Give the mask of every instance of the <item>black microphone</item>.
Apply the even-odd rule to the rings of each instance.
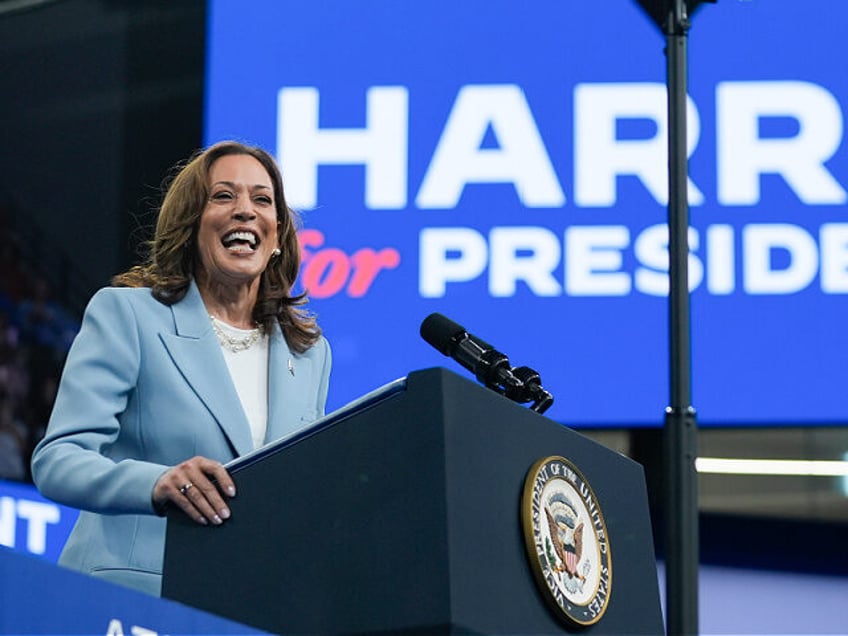
[[[423,339],[443,354],[452,358],[474,374],[480,382],[493,389],[505,391],[507,387],[521,383],[513,374],[507,357],[483,341],[469,335],[465,328],[439,313],[433,313],[422,322],[420,332]]]
[[[465,328],[439,313],[432,313],[421,323],[420,332],[423,339],[443,354],[454,359],[474,374],[479,381],[489,388],[517,402],[535,401],[533,409],[540,413],[547,409],[553,402],[553,397],[542,388],[538,373],[526,367],[512,368],[506,355],[498,351],[490,344],[468,333]]]

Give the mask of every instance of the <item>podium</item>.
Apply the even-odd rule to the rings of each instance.
[[[443,368],[414,371],[406,378],[324,418],[308,430],[239,458],[228,466],[239,492],[231,502],[232,518],[220,527],[202,527],[176,512],[168,518],[162,596],[271,632],[282,634],[544,634],[579,632],[590,634],[662,634],[663,627],[645,484],[641,466],[569,429]],[[522,521],[526,476],[536,461],[558,455],[579,467],[602,509],[612,573],[604,616],[588,627],[574,626],[557,614],[532,565]]]

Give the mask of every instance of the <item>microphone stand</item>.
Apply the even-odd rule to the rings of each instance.
[[[696,460],[697,456],[697,428],[696,413],[691,403],[691,380],[690,303],[688,283],[688,228],[689,224],[686,102],[687,92],[687,37],[691,23],[688,10],[694,10],[702,0],[637,0],[660,28],[666,38],[669,200],[668,209],[669,243],[669,321],[670,405],[666,408],[663,441],[663,497],[666,529],[665,546],[666,570],[666,632],[673,636],[698,634],[698,572],[699,540]]]
[[[553,398],[552,394],[542,388],[540,374],[534,370],[525,366],[512,369],[512,373],[521,383],[522,388],[519,394],[514,397],[507,392],[505,396],[519,403],[533,402],[530,409],[540,414],[545,412],[553,403]]]
[[[532,402],[530,409],[540,414],[545,412],[553,403],[553,395],[542,388],[540,375],[537,371],[525,366],[511,368],[508,358],[496,350],[488,343],[466,332],[462,334],[482,352],[476,362],[472,367],[478,380],[489,388],[503,395],[514,402],[522,404]]]
[[[687,35],[690,24],[685,0],[673,0],[665,23],[667,68],[669,128],[669,243],[670,405],[665,412],[664,457],[664,490],[666,529],[666,568],[667,634],[698,634],[698,572],[699,540],[696,461],[697,455],[697,430],[696,413],[691,403],[691,350],[690,301],[688,285],[688,237],[689,215],[687,193],[688,181],[686,108],[687,84]]]

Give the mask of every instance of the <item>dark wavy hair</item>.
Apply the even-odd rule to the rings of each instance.
[[[111,284],[120,287],[150,287],[154,298],[169,306],[184,297],[197,268],[197,237],[200,219],[209,195],[208,177],[212,164],[221,157],[232,155],[249,155],[261,163],[272,180],[279,230],[281,255],[271,260],[261,277],[258,298],[253,310],[253,319],[268,331],[277,320],[290,347],[302,353],[319,339],[321,332],[313,315],[304,309],[306,293],[292,296],[292,289],[300,269],[301,253],[297,232],[301,224],[298,214],[286,205],[281,174],[273,157],[263,149],[233,141],[223,141],[197,152],[188,160],[175,168],[176,174],[166,186],[166,191],[159,210],[154,237],[147,245],[148,255],[145,261],[114,277]]]

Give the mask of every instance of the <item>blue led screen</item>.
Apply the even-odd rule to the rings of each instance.
[[[461,2],[376,0],[215,2],[210,2],[205,141],[235,138],[267,147],[281,162],[289,203],[304,215],[302,282],[334,351],[330,409],[415,369],[440,365],[468,374],[418,338],[419,324],[430,312],[440,311],[509,356],[512,364],[532,366],[557,400],[547,415],[572,426],[648,426],[661,424],[668,401],[667,136],[664,37],[634,0],[613,2],[469,0]],[[844,71],[848,4],[837,0],[720,0],[695,11],[689,36],[688,119],[693,402],[702,425],[832,424],[848,422],[848,401],[843,396],[848,338],[844,324],[848,281],[848,160],[843,139],[848,76]]]

